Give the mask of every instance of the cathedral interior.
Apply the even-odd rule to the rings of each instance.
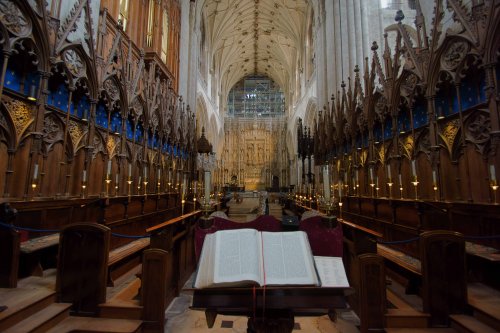
[[[0,0],[0,299],[0,332],[209,332],[232,327],[235,332],[474,332],[500,332],[500,157],[500,0]],[[275,305],[272,292],[261,287],[244,307],[217,303],[218,297],[191,287],[205,235],[218,231],[243,227],[266,231],[305,231],[314,256],[342,257],[350,287],[331,297],[331,305],[323,305],[314,289],[300,295],[304,308],[278,297]],[[187,295],[188,300],[183,313],[194,326],[169,317],[167,309]],[[356,320],[345,320],[339,308],[348,309]],[[289,217],[298,224],[286,226]]]

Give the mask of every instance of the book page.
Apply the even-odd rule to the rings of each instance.
[[[214,254],[214,248],[213,244],[215,239],[214,234],[207,234],[205,237],[199,262],[196,278],[194,285],[195,288],[204,288],[213,285],[213,276]]]
[[[342,259],[341,257],[330,257],[314,256],[317,271],[321,280],[321,287],[349,287],[349,283],[346,274]]]
[[[218,284],[230,282],[245,281],[254,281],[261,285],[262,270],[260,265],[261,259],[261,255],[260,236],[257,230],[251,229],[241,229],[237,230],[226,230],[215,232],[215,251],[214,274],[214,283]]]
[[[300,230],[296,232],[262,232],[264,266],[265,276],[265,284],[270,285],[290,284],[293,285],[318,285],[319,283],[315,269],[311,251],[306,234]]]

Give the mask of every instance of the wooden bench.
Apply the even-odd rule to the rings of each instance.
[[[42,257],[44,253],[44,250],[58,246],[59,242],[59,233],[55,233],[49,235],[33,238],[21,243],[20,246],[20,253],[25,257],[23,261],[23,265],[27,270],[28,275],[43,276],[43,269],[41,261]]]
[[[418,294],[421,286],[422,276],[421,265],[421,261],[392,247],[381,244],[377,244],[377,253],[384,258],[387,267],[401,278],[402,277],[407,280],[406,289],[406,294]]]
[[[117,278],[121,276],[127,272],[135,266],[141,263],[142,251],[149,247],[150,243],[150,238],[141,238],[114,249],[109,252],[108,263],[108,286],[114,286],[114,282]]]

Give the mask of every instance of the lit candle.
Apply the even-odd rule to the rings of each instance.
[[[139,185],[140,185],[142,178],[143,177],[139,176],[139,180],[138,181]]]
[[[391,179],[391,168],[389,163],[387,166],[387,178],[390,179]]]
[[[193,193],[195,197],[197,192],[198,183],[197,181],[193,181]]]
[[[402,177],[400,173],[398,176],[399,181],[399,185],[402,186]]]
[[[412,160],[411,163],[412,170],[412,174],[415,178],[417,176],[416,169],[416,164],[415,160]]]
[[[492,164],[491,163],[489,170],[490,168],[490,180],[494,182],[496,181],[496,175],[495,166]]]
[[[359,183],[359,172],[356,168],[355,177],[356,175],[355,179],[356,177],[356,183]]]
[[[323,179],[324,193],[324,197],[327,202],[331,201],[330,200],[330,187],[329,172],[328,167],[326,164],[323,168]]]
[[[82,181],[85,182],[86,181],[86,177],[87,175],[86,170],[83,170],[83,174]]]
[[[39,168],[38,164],[35,163],[34,167],[33,178],[35,180],[37,179],[38,175],[38,166]]]
[[[342,182],[339,182],[338,186],[339,188],[339,196],[341,199],[342,195],[342,186],[343,186]]]
[[[119,181],[119,176],[118,172],[115,176],[115,184],[117,185]]]
[[[373,177],[373,168],[370,167],[369,172],[370,176],[370,180],[373,184],[374,175]]]
[[[130,179],[131,175],[131,171],[132,167],[130,162],[128,165],[128,176]]]
[[[184,198],[186,194],[187,184],[187,174],[184,174],[183,178],[183,182],[182,197]]]
[[[436,171],[434,170],[433,169],[432,174],[433,183],[435,186],[436,182]]]
[[[107,175],[110,175],[111,174],[111,170],[112,162],[111,160],[108,160],[107,169]]]
[[[143,173],[145,180],[147,177],[147,168],[148,167],[144,166]]]
[[[379,179],[377,175],[376,177],[376,186],[378,189],[379,185]]]
[[[205,184],[205,203],[208,204],[209,204],[210,195],[210,191],[211,175],[210,171],[205,171],[205,180],[204,178]]]
[[[158,167],[157,172],[158,181],[160,181],[161,177],[161,169],[159,168]]]

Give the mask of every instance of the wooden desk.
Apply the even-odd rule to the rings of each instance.
[[[266,287],[264,296],[264,288],[259,287],[255,289],[255,299],[253,288],[217,288],[193,289],[193,304],[191,308],[195,310],[205,310],[207,324],[209,328],[213,327],[217,314],[230,315],[241,315],[248,316],[248,332],[262,333],[267,332],[292,332],[294,325],[294,316],[315,316],[328,313],[331,320],[335,320],[335,314],[334,309],[346,308],[345,296],[352,294],[355,290],[351,288],[294,287]]]

